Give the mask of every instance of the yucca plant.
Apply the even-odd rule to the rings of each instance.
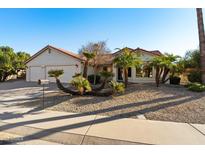
[[[109,84],[112,89],[113,89],[114,93],[114,94],[119,93],[124,93],[125,89],[125,87],[124,83],[117,82],[115,81],[111,81]]]
[[[64,74],[64,71],[62,70],[55,69],[57,70],[52,70],[48,71],[49,77],[55,77],[56,79],[60,76]]]
[[[83,95],[84,91],[87,92],[91,91],[92,89],[90,84],[88,80],[82,76],[81,75],[77,75],[79,76],[74,77],[72,81],[71,80],[71,84],[75,87],[77,87],[75,88],[79,91],[80,95]]]

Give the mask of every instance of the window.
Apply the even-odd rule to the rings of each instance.
[[[108,69],[105,65],[103,68],[103,71],[107,71]]]
[[[130,66],[128,69],[128,77],[131,77],[132,75],[132,70]]]
[[[142,65],[141,67],[137,67],[136,70],[136,77],[145,77],[152,78],[153,76],[153,72],[152,67],[151,67],[147,64]]]

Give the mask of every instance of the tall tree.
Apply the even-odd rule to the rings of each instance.
[[[79,54],[82,54],[85,50],[89,52],[96,52],[97,50],[98,54],[104,54],[109,53],[111,52],[109,48],[108,49],[106,41],[100,41],[98,42],[90,42],[85,45],[81,45],[83,46],[79,49]]]
[[[0,81],[5,81],[8,76],[15,73],[15,69],[14,66],[16,55],[13,49],[7,46],[1,46],[0,49]]]
[[[26,59],[27,61],[30,57],[30,54],[29,54],[25,52],[17,52],[16,55],[15,66],[14,66],[16,71],[18,72],[20,70],[25,70],[26,68],[26,64],[25,66]]]
[[[128,83],[128,68],[131,67],[139,67],[141,63],[141,59],[139,57],[136,53],[130,51],[129,48],[126,47],[126,48],[121,49],[122,51],[121,55],[120,53],[116,58],[115,56],[114,62],[118,67],[122,67],[123,69],[124,75],[124,79],[125,87],[127,87]]]
[[[30,55],[24,52],[21,52],[15,53],[13,49],[7,46],[1,46],[0,49],[0,81],[5,81],[9,75],[16,74],[17,74],[19,70],[24,70],[26,67],[24,62],[30,57]]]
[[[101,41],[97,42],[91,42],[84,46],[84,44],[80,50],[79,49],[79,54],[83,54],[83,51],[87,50],[85,51],[87,51],[95,54],[95,58],[94,56],[92,64],[93,65],[94,75],[94,84],[96,84],[96,76],[98,71],[98,67],[99,63],[98,65],[99,60],[97,60],[101,58],[101,56],[99,55],[110,53],[110,49],[107,46],[106,41]]]
[[[203,17],[202,8],[198,8],[196,9],[197,13],[197,17],[198,27],[199,38],[200,54],[200,63],[202,75],[201,77],[202,79],[202,83],[205,83],[205,37],[204,30]]]

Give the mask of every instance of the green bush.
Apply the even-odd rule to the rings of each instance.
[[[106,80],[108,80],[108,78],[111,82],[111,80],[114,75],[112,72],[104,71],[100,72],[99,74],[101,77],[102,78]]]
[[[117,82],[115,81],[111,81],[110,84],[109,84],[114,91],[114,93],[124,93],[125,89],[125,87],[124,83]]]
[[[94,74],[90,75],[88,75],[88,81],[92,84],[94,84]],[[100,83],[100,81],[101,77],[98,75],[96,75],[96,84]]]
[[[64,71],[62,70],[55,69],[57,70],[52,70],[48,71],[49,77],[53,77],[57,78],[62,75],[63,75]]]
[[[205,85],[198,83],[192,83],[188,85],[187,86],[188,90],[196,92],[201,92],[205,91]]]
[[[197,71],[195,71],[191,72],[188,76],[188,79],[189,81],[195,83],[193,82],[197,82],[201,83],[202,82],[201,79],[201,72]]]
[[[74,77],[71,82],[72,85],[76,87],[76,88],[79,92],[82,96],[84,91],[88,92],[92,90],[89,82],[87,79],[80,75],[79,75],[75,77]]]

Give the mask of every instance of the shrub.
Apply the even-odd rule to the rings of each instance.
[[[63,70],[59,70],[55,69],[57,70],[52,70],[48,71],[49,77],[53,77],[57,78],[62,75],[63,75],[64,71]]]
[[[187,84],[188,90],[197,92],[201,92],[205,91],[205,85],[198,83],[192,83],[188,85]]]
[[[195,71],[191,72],[188,76],[188,80],[191,82],[197,82],[201,83],[202,82],[201,79],[201,72],[197,71]]]
[[[176,76],[172,76],[174,77],[170,77],[169,81],[170,79],[170,84],[172,84],[179,85],[180,83],[181,78]]]
[[[94,74],[90,75],[88,75],[88,81],[92,84],[94,84]],[[100,78],[102,78],[98,75],[96,75],[96,84],[100,83]]]
[[[77,75],[79,76],[74,77],[72,81],[71,82],[72,85],[76,87],[76,88],[79,92],[82,96],[84,91],[88,92],[92,90],[90,84],[88,80],[81,75]]]
[[[105,71],[101,71],[103,72],[100,72],[100,75],[102,78],[108,80],[106,79],[110,79],[115,75],[111,72]]]
[[[123,93],[125,91],[125,87],[124,83],[120,83],[115,81],[111,81],[110,84],[111,88],[113,89],[114,93]]]

